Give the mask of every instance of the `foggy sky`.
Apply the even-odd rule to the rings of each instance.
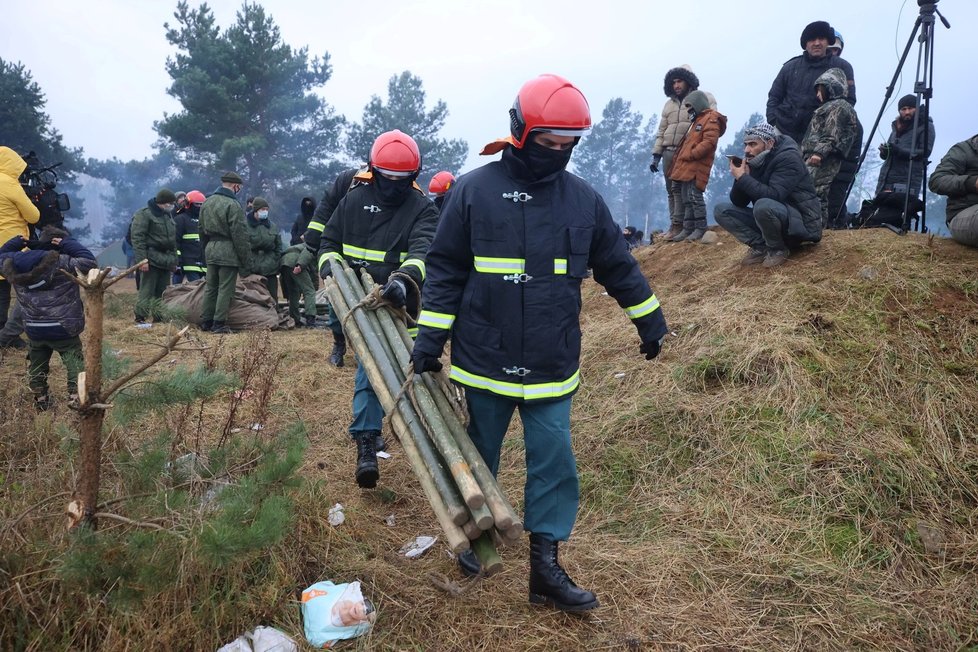
[[[294,0],[261,1],[281,29],[284,41],[294,47],[309,46],[310,56],[329,52],[335,74],[320,92],[341,114],[356,121],[373,93],[386,99],[387,80],[406,69],[422,78],[430,106],[441,98],[451,111],[442,136],[467,140],[471,150],[467,168],[481,164],[476,153],[482,144],[508,133],[507,110],[523,81],[548,71],[566,76],[586,93],[595,122],[609,99],[621,96],[646,117],[662,110],[664,71],[687,62],[701,79],[701,89],[712,92],[732,125],[723,145],[754,111],[764,113],[767,92],[783,61],[800,53],[799,34],[808,21],[828,20],[846,37],[845,57],[854,67],[858,101],[856,109],[868,133],[920,9],[914,0],[823,0],[816,2],[781,0],[688,0],[684,3],[564,0],[447,2],[443,1],[301,2]],[[156,137],[152,122],[181,108],[166,92],[170,80],[163,65],[176,50],[165,41],[163,22],[174,23],[175,1],[144,2],[43,0],[5,4],[0,57],[25,64],[48,97],[47,112],[69,147],[84,147],[86,157],[131,159],[149,157]],[[937,131],[934,162],[954,143],[977,133],[973,27],[978,21],[978,1],[942,0],[937,7],[952,23],[951,31],[936,23],[933,113]],[[874,142],[883,142],[896,112],[896,99],[912,90],[918,49],[915,43]],[[240,0],[214,0],[209,3],[222,30],[233,23]]]

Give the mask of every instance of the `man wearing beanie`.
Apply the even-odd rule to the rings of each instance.
[[[675,153],[692,122],[687,111],[682,108],[682,103],[688,94],[699,89],[699,80],[688,64],[670,69],[665,75],[663,90],[667,98],[661,113],[655,142],[652,149],[653,159],[649,167],[652,173],[669,170]],[[667,241],[672,241],[683,229],[685,211],[680,184],[675,182],[666,174],[665,182],[668,199],[670,227],[663,237]],[[706,93],[710,108],[716,110],[716,100],[710,93]]]
[[[816,21],[806,26],[801,35],[800,42],[803,53],[785,62],[775,79],[769,92],[766,112],[767,122],[796,142],[800,142],[808,127],[814,112],[820,104],[815,95],[814,89],[817,78],[831,68],[839,68],[845,73],[848,89],[846,99],[853,106],[856,102],[855,86],[852,66],[842,57],[829,54],[828,45],[835,42],[835,31],[830,24],[824,21]]]
[[[907,94],[898,101],[899,116],[892,123],[891,133],[886,143],[879,147],[880,156],[884,161],[880,174],[876,190],[877,198],[884,193],[897,193],[903,198],[909,190],[911,200],[919,197],[924,177],[924,164],[930,155],[933,147],[936,135],[933,121],[923,109],[918,109],[917,98],[914,94]],[[914,129],[915,115],[917,124]]]
[[[179,263],[175,224],[171,215],[175,207],[177,198],[174,192],[167,188],[162,188],[147,204],[133,215],[131,226],[131,236],[134,252],[134,256],[137,261],[147,261],[140,266],[141,280],[135,311],[135,320],[137,327],[146,328],[151,325],[146,321],[150,317],[160,319],[159,302],[165,289],[169,283],[171,274]]]
[[[738,165],[730,161],[730,171],[735,180],[730,193],[730,203],[718,203],[713,210],[717,223],[750,248],[741,263],[746,266],[761,264],[765,267],[774,267],[783,264],[790,255],[790,249],[798,246],[803,242],[817,242],[821,240],[822,226],[821,205],[816,195],[814,185],[797,144],[789,137],[779,136],[773,126],[763,123],[745,129],[744,142],[744,160]]]

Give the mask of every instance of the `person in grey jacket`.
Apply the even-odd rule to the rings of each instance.
[[[897,193],[902,196],[909,190],[911,199],[919,197],[924,178],[924,163],[931,154],[936,136],[933,120],[922,109],[918,109],[916,96],[911,93],[901,98],[898,103],[899,116],[893,121],[891,133],[886,143],[879,147],[880,156],[884,163],[881,169],[876,191],[877,197],[882,193]],[[915,115],[918,128],[914,129]]]
[[[47,382],[50,360],[54,352],[58,352],[67,371],[67,390],[72,399],[77,392],[77,377],[83,366],[83,351],[79,335],[85,327],[84,310],[78,287],[63,271],[73,275],[78,272],[85,273],[97,265],[94,255],[64,231],[52,226],[43,228],[39,241],[28,241],[19,234],[7,241],[0,249],[0,269],[16,291],[18,302],[23,311],[25,330],[29,340],[29,384],[34,395],[36,409],[45,410],[50,406]]]
[[[790,249],[804,242],[820,242],[822,231],[822,212],[812,179],[807,169],[798,146],[789,136],[778,136],[772,125],[761,123],[745,130],[744,140],[745,156],[739,165],[731,159],[730,170],[735,180],[730,193],[730,203],[720,203],[714,207],[716,222],[751,249],[740,264],[747,265],[763,264],[764,268],[783,264],[790,255]]]
[[[947,196],[946,219],[952,237],[956,242],[978,248],[978,134],[968,139],[952,146],[931,175],[929,181],[929,188],[934,193]]]

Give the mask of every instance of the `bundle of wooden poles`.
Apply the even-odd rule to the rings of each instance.
[[[435,375],[430,372],[414,375],[411,366],[412,339],[404,322],[383,306],[377,308],[379,289],[365,269],[358,274],[342,260],[330,257],[332,276],[326,280],[325,287],[336,316],[342,321],[345,334],[365,371],[452,550],[457,553],[472,548],[487,574],[498,570],[502,564],[495,545],[515,543],[524,531],[521,522],[466,432],[458,401],[443,372]]]

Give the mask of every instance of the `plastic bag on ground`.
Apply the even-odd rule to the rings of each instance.
[[[289,637],[279,630],[270,627],[258,626],[254,631],[245,633],[230,643],[219,648],[216,652],[300,652],[297,644]]]
[[[314,584],[303,591],[301,599],[301,608],[306,639],[312,645],[318,648],[330,647],[338,641],[358,637],[369,631],[376,619],[376,614],[370,601],[363,598],[359,581],[343,584],[335,584],[329,581],[323,581]]]

